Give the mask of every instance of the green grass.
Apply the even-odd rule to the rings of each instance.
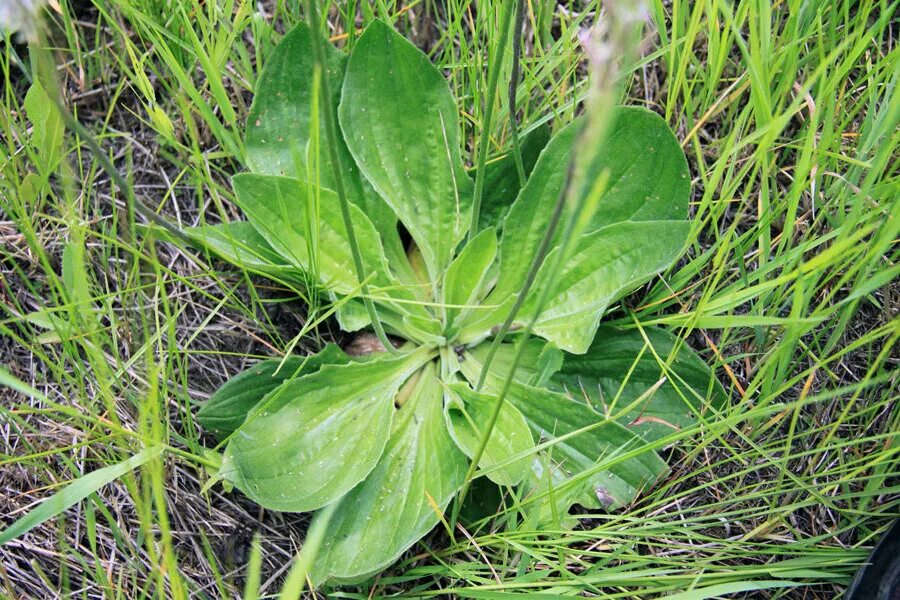
[[[898,276],[900,75],[893,2],[652,1],[647,9],[655,28],[626,86],[623,102],[648,106],[668,118],[692,166],[694,231],[685,259],[622,303],[606,319],[671,327],[706,358],[733,396],[731,406],[665,452],[673,473],[626,511],[588,515],[576,531],[529,531],[511,496],[493,517],[451,541],[438,530],[381,577],[344,595],[501,598],[513,593],[631,598],[722,596],[832,598],[846,585],[887,523],[898,515]],[[65,136],[62,164],[55,164],[51,116],[26,115],[23,102],[36,56],[7,38],[2,47],[0,195],[0,363],[20,383],[0,390],[0,510],[5,526],[82,474],[125,461],[147,446],[171,449],[0,550],[0,594],[17,597],[220,597],[243,590],[251,527],[260,527],[261,553],[250,558],[262,597],[276,597],[304,536],[306,519],[265,513],[218,488],[200,492],[212,464],[191,417],[200,401],[253,358],[311,350],[338,333],[320,297],[291,302],[292,293],[247,276],[178,243],[144,219],[75,135]],[[238,218],[227,177],[241,170],[242,128],[259,67],[285,30],[302,17],[298,2],[268,2],[262,15],[251,2],[180,0],[60,2],[62,12],[48,11],[48,39],[72,111],[92,130],[139,200],[181,227]],[[382,16],[423,47],[446,72],[461,110],[467,156],[473,165],[484,134],[497,157],[511,148],[505,93],[497,94],[489,133],[482,130],[489,57],[499,42],[500,3],[480,12],[471,0],[360,3],[361,23]],[[594,20],[597,2],[566,3],[527,2],[529,40],[518,97],[521,133],[547,121],[557,128],[570,121],[587,89],[577,31]],[[337,44],[354,43],[343,2],[328,12]],[[499,80],[507,80],[511,62],[507,56]]]

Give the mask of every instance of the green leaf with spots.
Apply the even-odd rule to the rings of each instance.
[[[256,84],[256,90],[247,121],[245,140],[248,167],[255,173],[289,176],[310,182],[317,173],[319,185],[328,189],[335,190],[333,167],[325,145],[326,138],[324,119],[313,112],[314,86],[313,79],[314,63],[311,45],[312,30],[304,23],[300,23],[286,35],[268,58]],[[395,268],[403,271],[405,259],[396,229],[397,217],[361,175],[342,138],[338,150],[340,167],[350,200],[365,212],[378,231]],[[336,114],[348,56],[323,39],[326,50],[324,76],[328,78],[332,95],[327,105],[318,107],[318,111],[329,110]],[[310,142],[311,138],[318,139],[318,151]]]
[[[425,54],[383,22],[376,20],[371,23],[356,43],[347,67],[339,111],[340,123],[349,148],[364,175],[394,211],[409,232],[421,251],[431,277],[435,280],[451,261],[458,242],[466,235],[472,199],[472,185],[461,159],[458,110],[447,83]]]
[[[597,330],[602,315],[611,303],[669,266],[680,253],[691,225],[686,221],[624,221],[596,231],[581,238],[574,253],[556,278],[555,294],[541,314],[535,326],[535,333],[553,342],[560,348],[572,353],[582,353],[586,351]],[[546,284],[557,250],[549,255],[536,280],[537,289]],[[518,320],[523,324],[535,311],[536,297],[532,296],[526,303]]]
[[[405,380],[427,360],[429,354],[421,348],[397,357],[390,356],[366,362],[324,366],[313,374],[286,382],[266,395],[237,430],[225,450],[220,476],[232,483],[256,502],[276,510],[301,512],[315,510],[340,498],[365,478],[377,463],[387,443],[395,411],[394,399]]]
[[[395,415],[391,430],[390,440],[379,461],[368,477],[340,501],[311,574],[314,581],[336,578],[343,580],[360,580],[386,567],[438,523],[439,517],[461,484],[466,470],[465,457],[456,447],[447,430],[443,415],[442,392],[433,363],[428,363],[419,374],[409,396]]]
[[[541,497],[537,502],[539,520],[546,523],[552,513],[548,503],[553,500],[558,512],[564,513],[575,503],[588,507],[612,509],[630,503],[643,490],[650,486],[667,471],[665,464],[654,451],[643,449],[647,441],[615,420],[608,419],[571,390],[566,394],[530,384],[536,374],[525,370],[514,380],[507,400],[522,414],[539,443],[551,442],[549,448],[536,453],[531,462],[532,467],[525,485],[529,492]],[[479,348],[467,354],[461,366],[464,376],[473,385],[481,371],[485,352]],[[497,394],[508,371],[492,369],[485,382],[484,392]],[[498,361],[511,362],[515,349],[515,344],[502,344],[498,352]],[[536,358],[522,362],[537,365],[540,347],[531,345],[528,351]],[[624,454],[629,454],[625,460],[619,458]],[[604,460],[610,464],[603,468]]]
[[[511,486],[517,484],[527,476],[532,457],[525,456],[511,463],[508,459],[532,449],[535,444],[528,426],[519,410],[504,400],[501,406],[496,423],[492,430],[478,465],[482,469],[486,471],[486,476],[497,484]],[[497,396],[478,393],[465,384],[452,384],[447,387],[448,401],[445,408],[448,427],[451,435],[459,448],[470,458],[474,456],[485,433],[485,428],[497,403]]]
[[[527,490],[541,508],[539,521],[546,521],[549,503],[554,502],[563,515],[573,503],[589,508],[615,509],[631,503],[641,493],[647,490],[669,471],[667,465],[653,450],[647,449],[643,439],[615,421],[607,419],[584,403],[546,389],[515,383],[509,395],[509,402],[518,409],[540,442],[550,442],[549,447],[534,457]]]
[[[197,420],[203,427],[224,437],[238,429],[245,420],[249,412],[268,394],[286,382],[294,380],[319,370],[322,366],[332,364],[345,364],[351,360],[336,344],[328,344],[322,351],[306,357],[296,356],[264,360],[227,381],[203,405],[196,415]]]
[[[601,413],[617,414],[629,407],[616,421],[651,442],[696,425],[699,415],[713,416],[711,409],[720,409],[727,399],[726,392],[706,363],[683,342],[667,331],[659,328],[647,327],[642,330],[602,326],[598,331],[588,351],[581,355],[566,355],[561,368],[552,378],[553,389],[587,401]],[[658,386],[653,393],[634,405],[649,389]]]
[[[645,109],[618,107],[613,119],[610,135],[597,159],[591,163],[593,179],[608,178],[597,210],[556,282],[555,293],[540,318],[534,332],[569,352],[584,353],[593,338],[601,317],[610,304],[667,267],[681,254],[690,229],[687,214],[689,195],[689,180],[686,160],[672,132],[659,116]],[[477,340],[503,320],[508,312],[508,302],[524,281],[529,263],[518,259],[522,248],[533,248],[539,244],[550,220],[550,209],[565,185],[567,168],[580,125],[577,121],[562,130],[544,149],[526,185],[509,211],[499,248],[500,270],[496,286],[485,302],[501,306],[497,311],[480,314],[464,324],[461,337],[464,341]],[[543,286],[560,250],[557,236],[553,251],[546,257],[535,286],[538,290]],[[516,318],[519,325],[525,324],[534,313],[535,295]]]

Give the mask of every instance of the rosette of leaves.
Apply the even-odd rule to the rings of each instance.
[[[246,130],[247,172],[232,178],[236,200],[248,221],[195,229],[192,236],[218,255],[252,272],[293,285],[320,285],[334,299],[341,327],[353,332],[371,325],[359,299],[360,288],[334,182],[335,166],[343,176],[370,295],[383,328],[400,343],[389,351],[353,358],[331,344],[315,356],[265,360],[226,383],[198,413],[199,423],[228,439],[219,475],[264,507],[281,511],[312,511],[338,503],[311,573],[313,581],[362,579],[382,569],[433,528],[463,483],[471,459],[485,438],[477,472],[499,486],[517,486],[534,525],[548,522],[574,505],[610,509],[626,505],[664,476],[668,468],[656,451],[676,432],[690,426],[724,393],[704,363],[674,336],[661,329],[621,329],[599,324],[608,306],[670,265],[679,256],[688,236],[688,172],[684,154],[663,119],[644,109],[619,107],[612,117],[605,155],[590,164],[609,181],[598,209],[577,240],[527,344],[523,360],[490,433],[485,429],[512,361],[515,335],[499,346],[481,389],[475,390],[490,343],[522,286],[534,251],[548,227],[555,202],[565,184],[579,122],[566,126],[549,139],[538,131],[522,144],[527,178],[521,189],[512,157],[491,163],[485,172],[484,203],[477,231],[469,232],[474,184],[461,156],[458,107],[442,75],[426,56],[389,26],[376,20],[366,28],[349,55],[327,44],[324,72],[333,96],[321,104],[312,47],[314,31],[302,23],[288,33],[270,56],[259,79]],[[334,111],[342,137],[336,166],[321,152],[323,111]],[[545,266],[538,273],[534,288],[540,290],[562,242],[555,238]],[[527,323],[538,307],[526,299],[514,325]]]

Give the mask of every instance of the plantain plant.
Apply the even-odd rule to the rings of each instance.
[[[249,172],[233,177],[236,201],[248,220],[194,229],[190,236],[216,254],[252,272],[298,287],[321,289],[332,298],[340,326],[347,331],[375,330],[381,352],[352,357],[331,343],[314,356],[266,359],[227,382],[199,411],[198,421],[225,439],[220,475],[264,508],[302,513],[337,504],[311,571],[313,581],[363,579],[390,564],[438,523],[443,512],[474,475],[513,489],[530,525],[561,524],[572,505],[609,510],[627,505],[667,473],[667,465],[657,453],[725,395],[704,362],[664,329],[599,325],[609,305],[665,269],[681,254],[689,232],[687,163],[675,138],[661,117],[641,108],[616,107],[611,116],[604,151],[582,175],[589,189],[602,178],[602,195],[569,247],[562,233],[550,236],[557,200],[564,192],[581,121],[565,126],[551,139],[539,130],[523,139],[520,165],[510,157],[489,164],[480,175],[484,201],[473,219],[474,180],[462,160],[457,106],[443,77],[426,56],[385,23],[374,20],[347,55],[302,23],[287,34],[268,60],[258,82],[245,137]],[[520,297],[534,252],[546,236],[549,246],[529,288],[546,292]],[[330,120],[338,134],[331,153],[322,151]],[[506,339],[496,337],[519,299]],[[518,339],[524,328],[538,337]]]

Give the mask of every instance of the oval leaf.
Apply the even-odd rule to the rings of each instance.
[[[547,451],[547,461],[538,456],[534,461],[536,481],[547,483],[542,468],[548,464],[558,471],[554,483],[558,495],[569,503],[577,503],[587,507],[611,509],[627,505],[669,471],[666,463],[653,451],[648,449],[621,459],[621,455],[638,450],[646,445],[645,441],[616,422],[607,420],[583,403],[545,389],[514,383],[509,394],[509,402],[516,407],[542,442],[556,440]]]
[[[436,525],[440,515],[462,483],[466,469],[466,459],[454,444],[447,431],[443,416],[441,387],[436,378],[434,363],[429,363],[422,371],[410,396],[398,411],[391,429],[390,440],[376,467],[365,480],[343,498],[337,508],[311,574],[313,580],[319,582],[331,577],[346,580],[363,579],[388,565]]]
[[[428,354],[421,349],[403,356],[381,358],[367,362],[324,367],[311,375],[288,382],[267,395],[234,435],[226,449],[219,475],[234,484],[258,504],[275,510],[301,512],[315,510],[338,499],[366,477],[378,461],[388,439],[394,411],[393,399],[404,380],[427,360]]]
[[[340,122],[348,147],[365,176],[404,224],[422,252],[432,280],[436,281],[451,259],[457,244],[466,233],[471,207],[472,184],[464,168],[460,152],[458,110],[444,77],[431,63],[428,57],[385,23],[374,20],[356,43],[347,68],[339,110]]]
[[[504,401],[478,466],[486,472],[486,476],[497,484],[510,486],[518,484],[527,475],[532,457],[526,457],[500,467],[494,466],[506,462],[510,457],[526,452],[535,445],[528,426],[520,412],[508,402]],[[496,396],[474,392],[468,385],[460,383],[447,386],[448,401],[445,408],[447,424],[451,435],[459,448],[471,459],[477,451],[484,433],[484,428],[489,420],[497,400]]]
[[[680,253],[690,229],[689,221],[626,221],[599,230],[582,237],[572,255],[555,281],[555,294],[541,314],[534,328],[536,334],[555,343],[560,348],[572,353],[586,352],[597,330],[602,315],[611,303],[669,266]],[[537,277],[535,285],[537,289],[546,284],[558,249],[549,255]],[[524,325],[536,309],[536,296],[532,296],[525,304],[516,322]]]
[[[508,401],[517,408],[541,443],[565,438],[536,454],[532,462],[532,471],[526,481],[531,492],[540,496],[537,513],[543,523],[553,514],[548,505],[552,498],[558,512],[565,512],[574,503],[593,508],[616,508],[628,503],[667,472],[667,465],[653,450],[646,450],[623,460],[611,460],[624,452],[630,452],[647,445],[644,440],[615,421],[607,420],[585,403],[563,394],[524,382],[535,377],[540,354],[532,351],[532,357],[522,361],[524,369],[518,372],[509,392]],[[499,367],[498,361],[510,361],[514,352],[514,344],[502,344],[483,387],[487,393],[498,393],[509,370]],[[469,353],[461,364],[461,370],[468,381],[474,384],[481,370],[481,361],[485,353],[480,347]],[[597,461],[609,460],[609,465],[606,469]]]
[[[608,305],[672,263],[682,250],[689,231],[687,216],[690,184],[686,159],[676,139],[663,119],[651,111],[633,107],[616,107],[608,138],[591,164],[590,180],[608,175],[607,184],[597,210],[567,263],[535,332],[565,350],[576,353],[585,352]],[[559,132],[543,151],[527,183],[509,212],[500,243],[500,271],[497,285],[486,301],[502,307],[466,324],[460,340],[467,342],[483,337],[508,314],[508,300],[522,285],[529,264],[521,259],[522,248],[537,248],[549,222],[552,209],[565,182],[567,167],[580,123],[576,121]],[[560,250],[554,241],[555,248],[546,259],[534,289],[543,286]],[[535,295],[518,316],[518,323],[523,325],[534,312]],[[586,181],[580,187],[591,188],[591,181]]]

